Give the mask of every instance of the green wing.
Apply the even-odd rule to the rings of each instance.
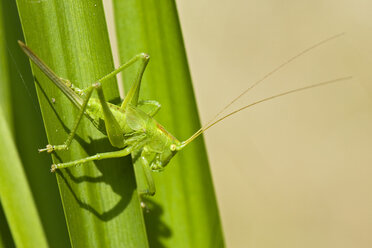
[[[147,114],[140,110],[130,105],[128,105],[125,112],[126,114],[126,120],[127,124],[132,130],[137,131],[145,131],[147,123],[152,118],[147,115]]]

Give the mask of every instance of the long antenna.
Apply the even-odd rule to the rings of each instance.
[[[201,128],[188,139],[187,140],[182,142],[180,147],[178,149],[180,150],[200,135],[211,127],[215,125],[225,119],[241,111],[251,107],[260,103],[275,99],[276,98],[290,94],[306,90],[317,87],[324,86],[329,84],[338,82],[348,80],[352,78],[352,76],[346,76],[348,77],[343,77],[318,83],[288,91],[268,97],[252,103],[235,110],[228,114],[218,119],[212,123],[207,125],[207,126]]]
[[[260,79],[255,82],[239,95],[236,97],[228,104],[223,108],[211,119],[204,125],[207,126],[212,122],[223,112],[240,98],[252,89],[261,83],[286,66],[298,58],[312,50],[330,41],[338,38],[344,35],[346,33],[340,33],[335,35],[334,35],[323,40],[303,50],[297,54],[287,60],[269,72]]]

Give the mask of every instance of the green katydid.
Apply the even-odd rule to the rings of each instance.
[[[84,115],[90,120],[97,129],[107,136],[112,146],[122,149],[117,151],[101,153],[74,161],[51,165],[51,171],[81,164],[91,161],[110,158],[123,157],[134,153],[140,154],[139,158],[142,165],[147,188],[144,192],[139,192],[144,194],[155,195],[155,185],[151,173],[154,171],[160,171],[168,164],[173,156],[206,130],[228,117],[254,105],[282,96],[311,88],[317,87],[342,80],[348,79],[351,77],[345,77],[312,85],[278,94],[247,105],[224,116],[216,120],[217,117],[228,107],[239,98],[268,77],[295,59],[307,52],[341,35],[336,35],[318,43],[304,50],[276,68],[260,80],[256,82],[236,98],[214,117],[213,121],[209,122],[185,141],[181,142],[172,135],[153,118],[160,108],[161,105],[156,101],[149,100],[145,101],[139,101],[139,93],[141,84],[141,80],[149,60],[149,56],[143,53],[136,56],[107,75],[98,80],[89,87],[83,90],[76,87],[68,80],[59,77],[27,46],[23,42],[18,41],[19,45],[26,54],[39,68],[68,98],[79,110],[79,114],[67,139],[62,145],[52,145],[48,144],[45,148],[39,150],[40,153],[45,151],[49,153],[60,150],[67,150],[73,139],[81,120]],[[120,72],[131,65],[138,61],[140,64],[134,83],[120,106],[114,105],[105,101],[101,84],[106,80],[116,76]],[[97,91],[98,99],[91,97],[94,90]],[[142,104],[152,106],[146,110],[141,109]]]

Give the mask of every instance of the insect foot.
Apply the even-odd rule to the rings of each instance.
[[[47,148],[42,149],[38,149],[39,152],[42,152],[47,151],[49,153],[54,152],[52,151],[63,150],[68,150],[68,146],[66,145],[51,145],[49,144],[45,147]]]
[[[52,163],[50,171],[53,173],[53,171],[54,173],[57,168],[57,165],[53,164]]]
[[[141,53],[140,55],[145,59],[147,60],[151,57],[149,55],[145,53]]]
[[[39,149],[37,150],[40,152],[48,151],[46,152],[50,153],[54,151],[54,146],[53,146],[49,144],[45,147],[47,148]]]

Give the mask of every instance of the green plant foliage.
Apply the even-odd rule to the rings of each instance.
[[[4,213],[0,212],[0,247],[26,246],[33,247],[148,247],[194,247],[224,247],[224,240],[203,139],[199,138],[178,154],[170,163],[163,173],[155,174],[157,192],[154,198],[146,197],[145,202],[149,210],[145,216],[141,208],[130,158],[105,160],[55,172],[58,181],[49,171],[51,163],[49,154],[37,154],[37,148],[42,148],[48,143],[62,145],[71,129],[78,111],[36,66],[32,65],[34,80],[31,75],[27,58],[17,46],[16,40],[22,40],[59,75],[81,88],[85,88],[114,69],[101,0],[57,0],[43,1],[17,0],[18,13],[22,24],[24,39],[21,32],[15,2],[0,0],[0,73],[1,86],[0,133],[0,199],[4,208]],[[173,0],[158,1],[141,0],[137,1],[114,1],[117,29],[122,63],[140,52],[149,53],[152,57],[141,88],[141,98],[158,100],[164,107],[155,118],[180,140],[188,138],[200,125],[175,4]],[[113,150],[107,139],[84,117],[70,150],[52,154],[53,163],[66,162],[98,153]],[[116,80],[108,80],[103,86],[106,101],[120,103]],[[125,89],[130,87],[137,68],[133,67],[124,71]],[[42,115],[42,123],[32,80],[35,81],[36,89]],[[46,130],[48,141],[45,136],[44,125]]]
[[[0,107],[0,135],[1,139],[0,146],[0,197],[4,210],[15,244],[19,247],[47,247],[47,243],[40,220],[38,217],[37,211],[21,163],[6,120],[5,119],[2,109]]]
[[[113,159],[89,164],[57,172],[57,179],[61,195],[71,242],[74,247],[147,247],[147,240],[132,168],[128,159]],[[19,0],[17,3],[26,42],[57,74],[72,81],[78,87],[85,88],[99,78],[113,70],[113,65],[101,1],[25,1]],[[53,144],[62,144],[71,128],[78,111],[41,72],[34,67],[34,72],[38,95],[49,142]],[[53,157],[53,162],[69,161],[112,149],[106,137],[99,133],[89,121],[84,119],[80,125],[77,136],[68,152],[57,152]],[[103,85],[106,100],[118,103],[119,97],[115,79]]]
[[[151,58],[148,68],[145,73],[140,98],[158,100],[163,106],[156,118],[164,126],[179,139],[184,140],[193,134],[200,126],[191,80],[175,4],[173,0],[166,0],[162,1],[150,0],[126,1],[114,0],[114,6],[115,18],[121,62],[125,62],[137,53],[144,52],[150,54]],[[224,247],[222,230],[203,139],[199,138],[178,154],[163,172],[155,175],[157,192],[154,198],[148,198],[147,204],[151,210],[145,216],[150,245],[152,247]],[[135,69],[124,73],[124,86],[127,91],[132,82]]]
[[[2,0],[3,10],[2,8],[1,17],[3,21],[3,28],[1,29],[4,34],[3,40],[4,44],[4,52],[1,57],[4,61],[1,66],[7,65],[6,73],[8,74],[9,90],[10,121],[13,133],[14,140],[28,180],[32,194],[48,240],[49,244],[54,244],[53,247],[68,247],[70,243],[67,230],[57,185],[55,178],[49,173],[48,168],[51,163],[50,156],[42,156],[37,153],[37,149],[43,146],[47,143],[44,126],[41,117],[40,109],[38,105],[33,79],[28,60],[17,44],[17,40],[24,40],[20,23],[19,21],[16,3],[12,1]],[[7,81],[2,81],[4,85]]]
[[[8,226],[4,211],[1,206],[0,211],[0,247],[3,248],[8,248],[15,247],[14,241],[12,237],[11,233]]]

